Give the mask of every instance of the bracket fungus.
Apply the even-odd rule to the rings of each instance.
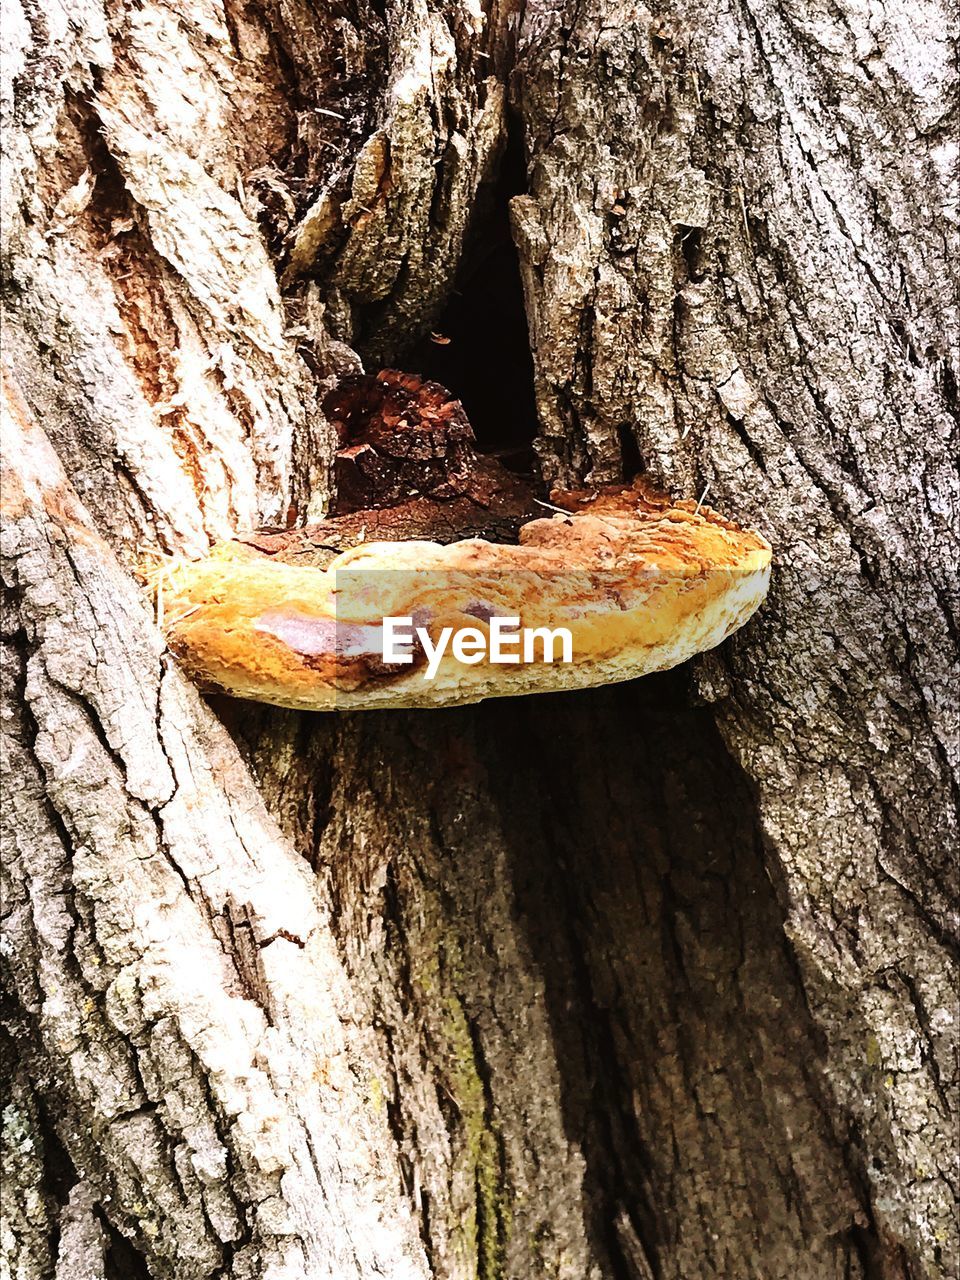
[[[674,502],[640,482],[592,491],[553,493],[550,513],[530,518],[537,505],[520,479],[474,451],[466,418],[450,399],[457,440],[454,463],[435,417],[421,430],[408,413],[391,424],[394,433],[411,432],[406,442],[388,435],[392,453],[382,461],[382,441],[347,439],[350,457],[337,465],[360,468],[353,487],[366,502],[377,500],[373,487],[384,474],[391,493],[385,506],[345,510],[311,527],[253,534],[216,544],[205,558],[166,567],[155,576],[162,591],[167,643],[190,676],[207,689],[286,707],[315,710],[456,706],[495,697],[586,687],[622,681],[673,666],[718,644],[747,620],[766,597],[772,550],[762,537],[691,501]],[[445,392],[404,375],[415,400]],[[394,647],[398,623],[407,623],[405,650]],[[420,472],[404,499],[403,470]],[[521,635],[540,637],[541,645],[520,644]],[[570,639],[567,646],[549,643],[559,633]]]

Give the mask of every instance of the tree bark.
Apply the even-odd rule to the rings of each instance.
[[[639,7],[608,0],[480,6],[469,0],[352,3],[68,0],[61,10],[10,0],[4,24],[4,946],[4,1276],[347,1280],[687,1280],[691,1277],[904,1280],[957,1275],[956,708],[956,243],[952,210],[949,15],[936,1],[872,8],[779,0]],[[490,446],[522,453],[533,435],[544,482],[599,483],[640,472],[759,528],[775,546],[776,578],[768,605],[743,633],[690,668],[605,690],[495,702],[459,711],[309,715],[201,698],[172,664],[133,570],[161,555],[193,555],[238,529],[305,522],[326,509],[333,438],[319,406],[338,374],[387,362],[446,378]]]

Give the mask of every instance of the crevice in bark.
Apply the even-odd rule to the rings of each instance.
[[[45,1188],[61,1207],[67,1203],[71,1189],[80,1179],[73,1162],[59,1138],[56,1128],[49,1115],[47,1106],[38,1093],[37,1104],[43,1138],[44,1168],[44,1178]],[[53,1241],[53,1250],[55,1255],[57,1242]]]
[[[106,1275],[105,1280],[153,1280],[144,1256],[113,1225],[102,1211],[96,1215],[107,1236],[108,1245],[105,1257]]]
[[[854,1225],[848,1233],[853,1255],[859,1264],[864,1280],[911,1280],[916,1276],[921,1276],[923,1272],[912,1267],[903,1248],[893,1241],[884,1242],[879,1235],[872,1209],[867,1205],[867,1225]],[[941,1251],[937,1245],[934,1249],[935,1260],[939,1263]]]
[[[482,1092],[482,1130],[479,1143],[487,1149],[481,1151],[475,1167],[475,1183],[479,1280],[498,1280],[502,1275],[503,1256],[506,1243],[507,1227],[504,1214],[504,1191],[506,1187],[506,1162],[503,1141],[494,1121],[495,1100],[490,1069],[485,1057],[480,1030],[475,1019],[465,1016],[464,1020],[470,1043],[477,1076]]]
[[[623,423],[618,426],[618,432],[622,462],[622,472],[624,481],[629,482],[645,471],[645,464],[636,440],[629,424]]]
[[[482,452],[496,454],[506,466],[522,474],[533,474],[535,467],[533,444],[537,429],[533,367],[518,256],[510,231],[508,208],[510,199],[525,189],[525,168],[522,142],[516,120],[510,120],[506,145],[495,182],[479,192],[458,275],[448,301],[431,332],[403,356],[403,367],[440,382],[462,401]]]

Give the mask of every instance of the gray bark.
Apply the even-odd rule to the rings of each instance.
[[[5,1187],[1,1266],[9,1277],[199,1277],[634,1280],[945,1277],[957,1275],[955,814],[956,392],[948,13],[938,5],[663,4],[651,11],[607,0],[522,8],[397,0],[379,5],[67,2],[60,10],[9,0],[4,23],[4,761]],[[546,481],[602,482],[636,469],[760,528],[774,544],[778,572],[769,604],[745,632],[691,669],[609,690],[493,703],[452,712],[311,716],[201,699],[171,663],[131,570],[162,554],[193,555],[237,529],[309,519],[324,510],[332,438],[318,405],[332,377],[363,362],[412,361],[456,284],[472,299],[459,265],[496,220],[508,119],[522,149],[523,190],[509,202],[533,355],[538,454]]]

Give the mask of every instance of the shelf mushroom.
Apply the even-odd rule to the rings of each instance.
[[[188,674],[204,688],[283,707],[323,710],[454,706],[500,697],[610,684],[668,668],[718,644],[748,621],[768,590],[772,549],[764,538],[691,501],[674,502],[640,482],[600,490],[554,494],[549,514],[522,523],[514,544],[471,537],[442,541],[405,536],[402,541],[362,541],[381,526],[358,513],[305,530],[220,542],[204,559],[163,569],[158,575],[167,643]],[[390,530],[422,527],[414,501],[406,515],[401,504],[391,515]]]

